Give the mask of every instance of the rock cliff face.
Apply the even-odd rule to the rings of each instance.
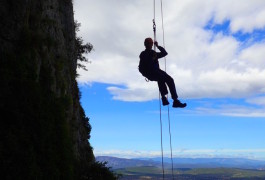
[[[87,167],[95,161],[91,146],[88,141],[91,128],[79,101],[80,96],[76,80],[77,57],[77,52],[75,44],[75,27],[72,4],[71,0],[0,0],[0,7],[0,94],[0,107],[1,111],[0,118],[0,147],[1,177],[5,179],[77,179],[84,175]]]

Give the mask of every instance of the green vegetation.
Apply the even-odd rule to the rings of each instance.
[[[87,58],[83,55],[86,53],[90,53],[93,49],[93,45],[89,43],[83,44],[83,40],[80,36],[79,38],[76,34],[75,44],[77,48],[76,47],[77,51],[77,59],[79,62],[78,64],[77,62],[77,67],[80,68],[81,68],[87,71],[86,67],[81,63],[85,62],[89,62]],[[75,22],[75,31],[78,32],[81,25],[81,24],[76,21]]]
[[[223,179],[265,179],[265,171],[263,170],[249,170],[245,169],[227,168],[200,168],[198,169],[184,169],[186,170],[179,169],[175,169],[174,172],[174,177],[177,179],[219,179],[223,176]],[[134,167],[119,169],[115,170],[115,172],[123,175],[122,179],[128,179],[133,178],[134,180],[141,179],[158,179],[162,178],[162,169],[157,167],[150,166],[147,166],[143,167]],[[172,177],[171,169],[165,169],[165,179],[171,179]]]
[[[234,168],[203,168],[201,169],[194,169],[187,171],[186,172],[186,173],[195,175],[204,174],[213,175],[217,174],[221,174],[228,175],[233,178],[265,178],[265,171],[257,170],[238,169]]]

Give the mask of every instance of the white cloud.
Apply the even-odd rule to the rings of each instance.
[[[245,66],[262,69],[265,69],[264,56],[265,58],[265,43],[261,44],[262,43],[257,43],[250,47],[243,50],[240,54],[238,58],[241,59],[239,60],[245,64]]]
[[[264,158],[263,154],[265,153],[265,149],[176,149],[171,152],[174,154],[174,159],[175,157],[202,158],[209,158],[220,157],[224,158],[233,157],[256,159],[264,160]],[[110,156],[124,158],[147,158],[160,157],[161,155],[161,151],[148,151],[120,150],[96,150],[96,148],[94,152],[95,156]],[[164,157],[170,157],[170,151],[164,151]]]
[[[234,105],[224,105],[226,106],[222,106],[215,108],[211,108],[203,107],[195,108],[193,112],[190,112],[190,114],[193,113],[202,114],[206,114],[210,115],[213,114],[217,115],[216,114],[224,116],[243,117],[257,117],[262,118],[260,117],[265,117],[265,109],[263,108],[258,109],[244,106]]]
[[[265,108],[265,96],[260,96],[262,97],[256,97],[247,99],[246,102],[250,103],[251,104],[264,106]]]
[[[265,6],[265,2],[262,0],[243,0],[239,2],[238,0],[225,0],[227,1],[214,2],[215,4],[215,18],[214,18],[216,23],[221,23],[225,20],[230,20],[231,22],[231,31],[235,33],[239,31],[251,33],[254,29],[261,29],[265,27],[265,18],[264,14],[265,12],[264,8]]]
[[[265,25],[265,0],[241,0],[239,4],[237,0],[226,0],[222,1],[202,0],[203,1],[192,0],[184,1],[178,1],[164,2],[164,13],[166,48],[169,54],[167,57],[167,71],[175,80],[175,81],[180,98],[198,98],[239,97],[248,97],[260,94],[265,93],[265,72],[264,68],[265,46],[265,42],[252,42],[246,47],[242,48],[242,43],[233,37],[232,34],[237,32],[250,33],[257,29],[264,29]],[[112,84],[108,89],[113,96],[114,99],[128,101],[145,101],[157,98],[157,86],[155,82],[146,83],[144,79],[138,71],[139,53],[144,49],[143,42],[144,38],[152,35],[153,2],[138,0],[134,1],[130,1],[115,0],[111,1],[103,0],[99,1],[85,0],[75,0],[74,5],[76,18],[82,25],[80,33],[84,40],[93,44],[96,50],[87,56],[93,62],[87,65],[88,72],[79,70],[80,78],[77,80],[81,83],[98,82]],[[216,34],[204,28],[211,19],[215,23],[221,23],[227,20],[230,20],[230,35],[225,35],[221,32]],[[157,7],[157,35],[159,43],[162,43],[161,21],[160,16],[159,7]],[[161,67],[164,67],[163,62],[161,62]]]

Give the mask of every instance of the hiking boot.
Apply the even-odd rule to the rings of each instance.
[[[185,103],[181,103],[177,98],[175,101],[174,99],[173,106],[171,107],[179,108],[183,108],[187,106],[187,104]]]
[[[164,97],[166,96],[162,97],[162,102],[163,106],[165,106],[169,104],[169,103],[166,97]]]

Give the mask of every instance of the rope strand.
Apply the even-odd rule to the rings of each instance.
[[[164,180],[164,160],[163,145],[163,136],[162,121],[161,107],[160,92],[159,95],[159,100],[160,116],[160,134],[161,138],[160,136],[161,140],[161,150],[162,164],[163,180]],[[156,30],[155,15],[155,0],[152,2],[154,2],[154,6],[153,4],[154,10],[153,26],[154,38],[154,43],[156,40]],[[156,51],[156,47],[154,44],[154,51]]]
[[[161,148],[162,164],[163,176],[163,180],[164,180],[164,163],[163,142],[162,120],[161,105],[161,101],[160,92],[159,94],[159,98],[160,116],[160,123],[161,141]],[[170,113],[169,106],[168,107],[168,128],[170,139],[170,145],[171,159],[171,163],[172,179],[174,180],[174,170],[173,161],[172,146],[171,129],[170,117]],[[165,49],[165,33],[164,26],[163,9],[163,4],[162,0],[160,0],[161,10],[162,25],[163,39],[163,46]],[[156,32],[155,15],[155,8],[156,10],[155,4],[155,0],[154,1],[154,6],[153,4],[154,10],[153,26],[154,36],[154,41],[156,41]],[[165,63],[165,71],[166,73],[166,68],[167,66],[166,61],[166,57],[164,57]],[[156,46],[154,46],[154,50],[156,51]],[[168,96],[167,94],[167,98],[168,100]]]
[[[170,143],[171,157],[171,164],[172,178],[174,180],[174,168],[173,164],[175,163],[173,163],[172,148],[171,133],[171,126],[170,119],[170,115],[169,106],[168,108],[168,119],[169,129]]]
[[[163,47],[166,48],[165,45],[165,37],[164,33],[165,35],[164,30],[164,25],[163,10],[163,4],[162,0],[160,0],[161,4],[161,12],[162,26],[162,31],[163,43]],[[164,57],[165,61],[165,72],[166,70],[166,57]]]
[[[163,141],[163,126],[162,119],[161,106],[160,93],[158,92],[159,105],[160,113],[160,140],[161,152],[162,164],[163,180],[165,179],[165,175],[164,162],[164,156]],[[156,6],[155,8],[155,0],[154,1],[154,14],[153,23],[154,39],[154,43],[156,40],[156,29],[155,16],[156,18],[155,10]],[[156,51],[156,47],[154,44],[154,51]]]
[[[163,158],[164,160],[163,149],[163,133],[162,122],[162,118],[161,107],[160,92],[159,94],[159,100],[160,114],[160,131],[161,135],[160,133],[161,137],[161,149],[162,163],[163,178],[163,180],[164,180],[164,162]]]
[[[168,125],[169,131],[170,141],[170,145],[171,159],[171,163],[172,179],[174,180],[174,168],[173,163],[174,165],[173,161],[172,146],[171,130],[170,114],[170,110],[168,105]],[[163,7],[163,0],[160,0],[161,8],[161,14],[162,24],[163,40],[163,47],[166,48],[165,45],[165,37],[164,22]],[[164,56],[165,64],[165,73],[167,69],[167,67],[166,56],[165,58]],[[167,98],[168,100],[168,95]]]

